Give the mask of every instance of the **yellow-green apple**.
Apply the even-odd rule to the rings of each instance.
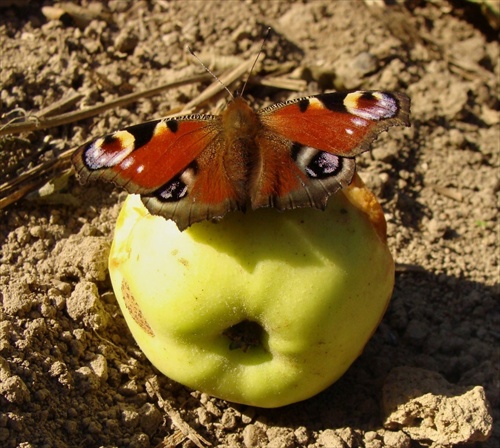
[[[118,219],[109,265],[114,291],[133,336],[150,361],[163,373],[184,385],[230,401],[262,407],[278,407],[309,398],[321,391],[338,379],[359,355],[380,321],[392,293],[394,278],[394,264],[386,243],[385,221],[380,205],[356,176],[350,187],[332,196],[325,211],[308,208],[282,212],[271,209],[261,209],[244,214],[237,212],[228,214],[218,223],[200,222],[180,233],[174,222],[150,214],[136,195],[128,196]]]

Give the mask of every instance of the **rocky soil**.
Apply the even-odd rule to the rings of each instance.
[[[470,2],[412,0],[407,2],[331,1],[114,1],[57,5],[49,1],[0,1],[0,245],[0,444],[5,447],[123,447],[138,448],[182,446],[258,447],[402,447],[499,446],[499,289],[498,212],[500,139],[498,113],[499,47],[497,37],[498,18]],[[265,47],[266,58],[255,74],[275,79],[267,88],[253,81],[244,96],[258,107],[295,96],[335,89],[403,90],[412,98],[411,129],[393,129],[376,140],[372,151],[359,157],[358,172],[381,200],[388,223],[389,243],[398,266],[394,296],[383,321],[362,355],[339,381],[315,398],[282,408],[269,410],[236,405],[188,389],[162,376],[138,349],[117,307],[107,272],[107,259],[117,214],[125,194],[103,184],[81,187],[70,171],[66,152],[94,137],[171,112],[197,97],[210,81],[187,84],[77,121],[53,122],[49,119],[203,72],[185,48],[188,44],[217,72],[256,56],[267,26],[274,30]],[[276,86],[276,77],[294,80],[304,91],[294,92]],[[228,99],[222,96],[195,110],[213,112]],[[12,124],[22,122],[33,127],[20,133]]]

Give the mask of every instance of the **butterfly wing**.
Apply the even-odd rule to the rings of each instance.
[[[225,169],[221,154],[224,148],[224,141],[220,117],[193,115],[179,118],[157,120],[129,127],[88,143],[77,149],[72,158],[73,163],[82,183],[89,180],[100,179],[114,183],[130,193],[139,193],[149,212],[174,220],[181,230],[198,221],[219,217],[231,210],[241,208],[241,199]]]
[[[353,157],[367,150],[378,134],[391,126],[398,125],[409,126],[410,100],[405,94],[373,91],[359,91],[350,93],[332,93],[297,99],[265,108],[258,113],[263,127],[257,138],[261,159],[255,172],[251,192],[252,207],[274,206],[281,209],[309,206],[324,208],[330,195],[350,184],[355,171],[355,161]]]
[[[405,95],[400,93],[373,91],[359,91],[348,93],[331,93],[302,98],[274,105],[264,109],[259,112],[262,123],[268,129],[292,141],[302,145],[346,157],[353,157],[367,150],[372,142],[379,133],[395,125],[409,126],[409,119],[410,99]]]
[[[343,157],[293,142],[273,133],[263,132],[257,138],[257,144],[260,150],[260,159],[259,169],[255,171],[250,190],[250,200],[253,209],[270,206],[283,210],[307,206],[319,208],[325,208],[328,196],[349,185],[355,173],[355,158]]]

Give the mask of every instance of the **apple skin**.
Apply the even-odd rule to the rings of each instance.
[[[325,211],[307,208],[282,212],[272,209],[230,213],[217,223],[198,222],[181,233],[172,221],[148,213],[138,195],[129,195],[118,219],[109,262],[110,275],[116,296],[133,336],[149,360],[165,375],[189,387],[229,401],[266,408],[277,407],[304,400],[320,392],[337,380],[360,354],[379,323],[388,304],[394,286],[394,263],[386,243],[384,214],[375,198],[357,177],[350,187],[332,196]],[[262,330],[254,344],[245,344],[236,349],[226,330],[240,322],[256,322]]]

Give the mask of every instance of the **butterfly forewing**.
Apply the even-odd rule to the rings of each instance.
[[[294,142],[341,156],[353,157],[368,149],[370,144],[380,132],[394,125],[409,125],[409,100],[406,95],[398,93],[371,91],[358,91],[350,93],[331,93],[297,99],[265,108],[259,112],[263,124],[270,130]]]
[[[234,165],[226,166],[224,154],[227,143],[221,130],[210,144],[205,147],[198,158],[194,160],[178,175],[163,185],[151,195],[142,196],[143,202],[151,213],[156,214],[175,221],[181,231],[193,223],[205,220],[220,218],[230,211],[242,209],[246,203],[245,193],[236,181],[236,176],[231,173],[231,166],[237,171],[246,171],[241,165],[238,170]],[[246,177],[246,172],[242,172],[241,176]]]
[[[178,119],[158,120],[130,127],[91,142],[79,148],[72,157],[77,172],[83,182],[94,179],[101,179],[113,182],[132,193],[148,194],[153,192],[184,170],[218,135],[217,117],[205,116],[191,116]]]

